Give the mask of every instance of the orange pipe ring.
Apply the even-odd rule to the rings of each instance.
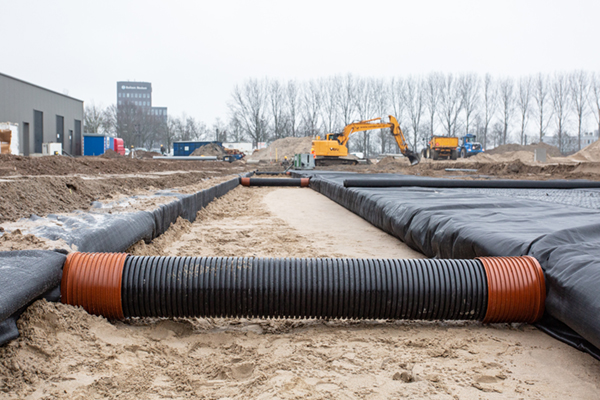
[[[250,178],[246,177],[242,178],[240,178],[240,181],[241,185],[246,186],[250,186]]]
[[[543,316],[546,295],[544,274],[536,258],[526,256],[521,257],[478,257],[482,263],[486,272],[488,287],[488,307],[483,323],[514,322],[523,322],[534,323]]]
[[[123,319],[121,296],[122,273],[125,261],[128,255],[123,253],[83,253],[75,252],[68,255],[64,268],[61,283],[61,301],[66,304],[83,307],[89,313],[112,318]]]
[[[311,178],[301,178],[301,187],[309,187],[310,179]]]

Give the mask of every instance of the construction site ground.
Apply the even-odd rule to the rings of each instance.
[[[141,319],[119,322],[89,315],[81,309],[39,300],[24,313],[18,323],[21,337],[0,348],[0,398],[16,399],[141,398],[478,398],[596,398],[600,385],[600,362],[526,324],[483,325],[479,323],[452,322],[214,319],[187,319],[169,320]],[[128,250],[137,255],[214,256],[419,258],[423,256],[311,189],[239,187],[200,211],[194,224],[181,219],[153,243],[138,243]],[[161,189],[176,189],[186,194],[247,171],[280,169],[279,163],[262,160],[261,164],[210,162],[181,162],[111,158],[16,157],[3,155],[0,161],[0,230],[8,231],[0,239],[0,250],[50,248],[43,240],[13,231],[20,217],[90,209],[93,202],[110,202],[133,195],[149,195]],[[423,161],[418,167],[409,167],[406,160],[389,157],[376,164],[332,168],[360,172],[394,172],[433,176],[495,177],[521,179],[600,178],[599,163],[592,161],[567,160],[540,164],[520,158],[500,160]],[[156,206],[157,200],[138,202],[134,209]],[[445,168],[479,169],[475,172],[445,172]]]

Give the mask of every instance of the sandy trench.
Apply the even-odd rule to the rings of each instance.
[[[600,385],[600,362],[524,324],[483,325],[478,323],[444,322],[218,319],[140,320],[117,322],[90,315],[79,308],[41,301],[31,306],[19,321],[21,337],[0,349],[0,399],[169,398],[309,398],[322,399],[355,398],[376,399],[399,398],[467,399],[544,398],[597,398]],[[138,255],[315,257],[423,257],[401,243],[311,189],[246,188],[238,187],[200,212],[194,224],[181,219],[162,236],[150,244],[138,243],[129,250]]]

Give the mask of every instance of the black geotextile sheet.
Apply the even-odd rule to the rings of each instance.
[[[67,215],[49,215],[44,218],[33,216],[31,220],[45,219],[50,222],[26,232],[53,240],[61,239],[78,251],[87,252],[122,252],[140,240],[149,241],[162,234],[180,217],[193,222],[196,217],[196,213],[216,198],[222,196],[234,188],[239,184],[239,179],[235,178],[192,194],[173,194],[173,201],[159,206],[152,211],[140,211],[128,213],[117,213],[113,214],[78,212]]]
[[[16,321],[25,308],[34,301],[43,297],[56,301],[60,298],[60,294],[56,291],[62,275],[62,269],[66,256],[58,252],[37,250],[28,250],[24,251],[18,251],[0,252],[0,345],[19,336]]]
[[[85,252],[122,252],[140,240],[149,241],[162,234],[180,217],[194,222],[197,212],[216,198],[222,196],[239,185],[239,178],[235,178],[192,194],[175,194],[172,202],[159,206],[156,210],[109,214],[78,212],[67,215],[49,215],[43,218],[32,215],[30,219],[40,225],[26,232],[53,240],[62,239],[75,250]],[[0,252],[0,346],[18,336],[16,321],[24,309],[36,299],[43,297],[56,301],[60,299],[59,287],[65,255],[56,252],[46,251],[22,251],[18,252]]]
[[[429,257],[467,259],[480,256],[511,256],[530,255],[538,259],[545,272],[547,291],[546,316],[540,324],[541,328],[556,337],[598,357],[600,345],[600,211],[593,209],[516,197],[509,189],[504,196],[495,191],[487,193],[468,189],[449,189],[409,187],[399,188],[343,188],[343,181],[348,178],[379,179],[399,176],[392,174],[356,174],[336,172],[316,171],[295,173],[296,176],[311,177],[310,186],[345,207]]]

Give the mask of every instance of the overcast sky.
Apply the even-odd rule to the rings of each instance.
[[[518,76],[531,73],[576,70],[600,71],[600,54],[598,43],[600,0],[437,1],[326,1],[164,1],[0,0],[0,72],[103,106],[116,103],[116,80],[150,81],[153,86],[153,106],[168,106],[170,114],[186,113],[211,125],[217,117],[227,119],[227,103],[233,86],[249,78],[311,79],[350,73],[360,76],[389,77],[432,72],[471,72]]]

